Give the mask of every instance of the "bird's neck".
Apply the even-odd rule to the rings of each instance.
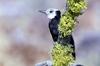
[[[59,24],[61,16],[61,12],[60,11],[56,11],[56,16],[54,18],[50,19],[50,23],[57,25]]]
[[[50,24],[57,26],[58,26],[58,25],[60,21],[60,17],[56,17],[52,19],[49,21],[49,25]]]
[[[60,20],[61,16],[59,15],[60,16],[55,16],[55,18],[53,19]]]
[[[61,12],[60,11],[56,11],[56,14],[55,19],[56,19],[60,20],[61,16]]]

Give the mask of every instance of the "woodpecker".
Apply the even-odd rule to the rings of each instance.
[[[39,10],[39,12],[44,13],[49,18],[49,25],[48,26],[49,26],[49,29],[52,36],[54,42],[57,42],[58,41],[59,43],[61,43],[61,44],[71,44],[73,47],[72,47],[74,51],[75,51],[75,45],[74,44],[73,36],[72,35],[70,35],[64,38],[59,38],[59,35],[60,35],[59,30],[58,30],[58,25],[60,21],[60,18],[61,18],[61,11],[58,9],[51,8],[46,10]],[[75,52],[72,53],[73,57],[75,57]],[[58,40],[60,40],[59,42]],[[59,38],[59,39],[58,38]]]
[[[60,10],[52,8],[48,9],[43,11],[41,10],[38,11],[45,14],[45,16],[46,14],[49,19],[49,26],[48,24],[50,32],[52,36],[54,42],[57,42],[59,34],[58,27],[59,21],[60,23],[61,14]]]

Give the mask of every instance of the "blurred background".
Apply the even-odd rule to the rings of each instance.
[[[34,66],[36,63],[50,59],[50,54],[51,50],[50,50],[53,46],[53,41],[51,36],[49,32],[48,25],[49,20],[48,19],[46,16],[38,12],[38,10],[44,10],[48,8],[56,8],[61,10],[63,14],[65,7],[65,0],[0,0],[0,66]],[[74,38],[75,42],[77,57],[76,63],[82,64],[86,66],[100,66],[100,47],[99,49],[100,43],[100,0],[88,0],[88,7],[85,13],[78,18],[79,22],[76,27],[74,32],[73,33]]]

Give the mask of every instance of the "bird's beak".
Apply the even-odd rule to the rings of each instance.
[[[46,11],[44,10],[39,10],[40,13],[42,13],[46,15]]]

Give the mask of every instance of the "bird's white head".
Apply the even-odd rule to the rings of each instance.
[[[39,10],[39,12],[46,14],[49,19],[52,19],[56,17],[54,16],[58,16],[57,15],[58,10],[60,13],[60,10],[52,8],[45,10]]]

